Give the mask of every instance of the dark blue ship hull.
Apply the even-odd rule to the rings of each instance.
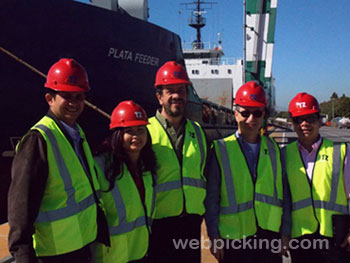
[[[183,61],[180,38],[176,34],[150,23],[132,17],[123,11],[114,12],[69,0],[0,0],[0,46],[11,52],[42,72],[46,74],[50,66],[60,58],[65,57],[73,57],[87,69],[92,90],[88,100],[109,114],[117,103],[126,99],[132,99],[144,106],[149,115],[153,115],[157,107],[158,103],[155,98],[153,85],[156,71],[165,61],[172,60]],[[0,137],[0,223],[6,221],[6,208],[7,190],[10,180],[10,166],[13,158],[14,148],[18,139],[24,135],[29,128],[47,112],[48,107],[44,99],[44,78],[4,53],[0,51],[0,106],[2,114]],[[91,109],[87,107],[79,122],[86,132],[89,141],[93,148],[99,145],[108,132],[108,119]]]

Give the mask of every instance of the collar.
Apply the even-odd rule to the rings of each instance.
[[[249,143],[245,141],[243,137],[238,131],[237,129],[235,135],[237,139],[241,142],[247,143]],[[260,143],[261,139],[261,137],[259,134],[258,139],[258,140],[256,144]]]
[[[167,129],[173,127],[172,123],[168,120],[161,114],[161,110],[159,108],[156,112],[156,117],[162,125],[164,127]],[[186,121],[186,118],[183,118],[181,122],[181,126],[185,125]]]
[[[78,141],[80,140],[80,136],[78,128],[76,124],[75,123],[73,127],[72,127],[67,124],[64,122],[60,120],[60,122],[67,132],[71,137],[74,141]]]
[[[66,138],[67,138],[71,145],[74,145],[73,138],[69,132],[68,132],[66,128],[63,124],[63,122],[58,119],[54,113],[53,113],[50,109],[46,115],[46,116],[54,120],[60,129],[63,133]],[[66,126],[68,126],[67,123]],[[78,125],[76,124],[75,124],[76,126]],[[83,137],[82,139],[84,139]],[[79,135],[80,137],[80,134]]]
[[[312,152],[317,151],[318,151],[318,150],[321,145],[322,141],[322,137],[320,135],[319,138],[312,146]],[[298,148],[300,151],[304,151],[308,152],[308,151],[299,141],[298,139]]]

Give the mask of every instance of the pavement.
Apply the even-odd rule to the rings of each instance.
[[[0,227],[0,261],[5,258],[10,256],[10,254],[8,250],[8,246],[7,244],[9,227],[8,224],[1,224]]]

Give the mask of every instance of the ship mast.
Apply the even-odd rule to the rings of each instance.
[[[188,25],[196,29],[197,32],[196,37],[197,35],[196,40],[192,42],[194,50],[195,49],[203,49],[204,47],[203,43],[201,39],[201,28],[203,28],[206,24],[206,18],[201,15],[205,13],[207,9],[211,9],[213,4],[217,4],[217,2],[207,2],[198,0],[190,3],[181,3],[181,5],[185,5],[186,6],[186,10],[191,10],[192,14],[188,21]],[[194,8],[192,7],[195,6]]]

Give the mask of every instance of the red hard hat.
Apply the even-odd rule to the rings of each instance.
[[[265,92],[263,88],[258,84],[254,81],[251,81],[247,82],[239,88],[236,94],[235,100],[234,102],[236,105],[252,107],[266,107],[267,103]]]
[[[112,113],[110,125],[110,129],[112,129],[120,127],[129,127],[133,126],[146,125],[148,124],[148,120],[147,115],[145,111],[142,107],[131,100],[127,101],[123,101],[118,104],[115,108]]]
[[[292,117],[296,117],[304,115],[307,115],[320,112],[320,108],[318,102],[315,97],[311,95],[304,92],[303,93],[299,93],[293,98],[289,104],[289,112],[291,116]]]
[[[46,82],[44,87],[52,89],[56,91],[71,92],[89,92],[90,88],[87,74],[83,66],[73,59],[66,58],[62,58],[57,62],[50,68],[48,73]]]
[[[180,64],[174,61],[168,61],[161,67],[159,69],[156,75],[156,79],[154,87],[156,88],[159,86],[164,85],[179,84],[183,84],[190,85],[191,83],[189,79],[186,71],[184,67]]]

